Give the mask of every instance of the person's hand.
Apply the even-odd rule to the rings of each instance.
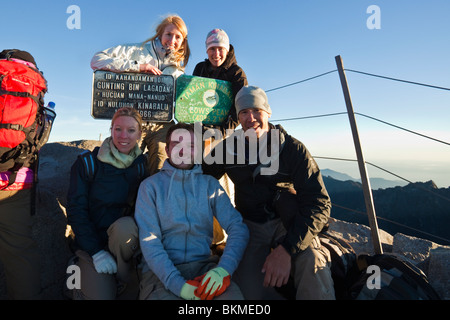
[[[141,64],[139,67],[139,71],[145,73],[150,73],[156,75],[161,75],[162,73],[163,72],[156,67],[150,64]]]
[[[203,275],[192,280],[188,280],[183,286],[180,293],[180,297],[186,300],[200,300],[200,298],[195,292],[199,286],[203,278]]]
[[[227,271],[221,267],[217,267],[212,269],[205,274],[204,277],[195,293],[203,300],[211,300],[216,297],[222,294],[229,286],[231,281],[231,277]]]
[[[101,250],[92,256],[93,260],[93,263],[95,268],[98,273],[102,273],[113,274],[117,272],[117,265],[115,260],[112,256],[111,254],[104,250]]]
[[[279,245],[268,255],[265,262],[263,266],[262,272],[265,273],[264,282],[264,287],[280,287],[287,283],[290,275],[291,263],[291,257],[287,251],[285,250],[283,246]]]

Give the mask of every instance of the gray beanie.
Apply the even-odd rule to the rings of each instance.
[[[268,100],[266,93],[260,88],[253,86],[243,86],[240,90],[236,95],[235,100],[235,106],[237,116],[243,110],[249,108],[253,108],[260,109],[266,111],[270,116],[272,112]]]
[[[230,50],[229,39],[229,38],[225,31],[221,29],[215,29],[211,30],[208,34],[205,42],[206,46],[206,50],[207,50],[211,47],[216,46],[225,48],[228,52]]]

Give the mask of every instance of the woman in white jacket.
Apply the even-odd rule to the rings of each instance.
[[[91,66],[93,70],[103,70],[115,72],[133,72],[148,73],[156,75],[171,75],[176,79],[179,75],[183,74],[190,56],[190,51],[187,38],[187,28],[185,22],[178,16],[172,15],[167,17],[157,26],[155,35],[142,43],[119,45],[102,51],[95,54],[91,61]],[[153,122],[148,124],[145,128],[143,142],[141,148],[147,147],[149,154],[149,173],[153,174],[160,170],[167,156],[165,152],[165,138],[168,128],[174,124],[172,120],[171,122]]]

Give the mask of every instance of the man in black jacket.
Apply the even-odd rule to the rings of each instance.
[[[204,160],[204,172],[219,178],[226,172],[235,185],[235,201],[237,210],[242,214],[250,232],[250,240],[243,259],[233,278],[239,285],[246,299],[274,299],[278,297],[274,287],[280,287],[286,284],[290,276],[293,278],[297,299],[334,299],[334,289],[329,266],[330,260],[329,253],[322,248],[317,235],[328,221],[331,208],[331,202],[324,185],[320,171],[315,161],[302,143],[289,135],[281,126],[274,126],[267,121],[272,113],[265,93],[261,88],[245,86],[238,92],[235,101],[237,114],[243,130],[239,130],[219,144]]]

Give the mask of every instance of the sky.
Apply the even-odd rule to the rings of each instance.
[[[141,42],[154,35],[157,24],[169,13],[180,15],[187,24],[191,57],[185,71],[190,76],[195,66],[207,57],[204,43],[207,33],[214,28],[225,29],[235,49],[238,63],[244,70],[250,84],[266,90],[272,110],[271,122],[281,125],[292,135],[305,144],[322,169],[328,168],[359,178],[357,162],[332,160],[322,158],[357,159],[348,116],[342,113],[347,111],[338,73],[333,72],[315,79],[277,90],[273,89],[336,70],[335,56],[340,56],[346,69],[442,87],[450,89],[450,18],[450,0],[318,0],[314,1],[256,0],[230,0],[217,4],[210,1],[190,0],[154,1],[150,0],[40,1],[23,0],[19,3],[9,1],[2,4],[2,24],[8,28],[0,36],[1,49],[17,48],[31,52],[48,82],[49,90],[44,100],[55,102],[57,115],[49,142],[104,139],[109,136],[110,121],[91,117],[92,81],[91,57],[97,52],[119,44]],[[410,181],[433,181],[440,187],[450,187],[450,91],[383,79],[346,71],[354,111],[445,142],[437,142],[359,115],[355,116],[365,161],[380,167]],[[367,165],[369,176],[395,180],[399,179],[371,165]],[[331,116],[292,120],[285,120],[319,115]],[[70,8],[77,6],[79,13]]]

